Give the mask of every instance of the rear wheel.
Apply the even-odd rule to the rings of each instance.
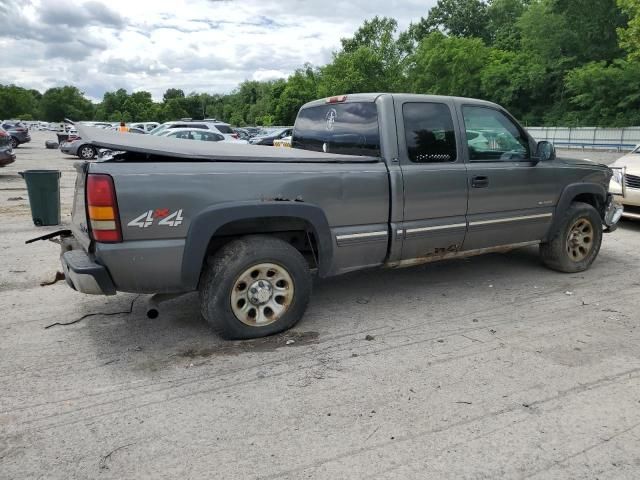
[[[298,322],[305,312],[311,292],[311,277],[307,262],[300,252],[284,241],[272,237],[256,235],[234,240],[220,249],[208,262],[200,282],[201,311],[208,323],[222,336],[229,339],[246,339],[267,336],[289,329]]]
[[[570,206],[557,227],[556,231],[552,233],[549,241],[540,245],[540,252],[542,261],[547,267],[561,272],[572,273],[583,271],[589,268],[599,253],[603,233],[602,220],[596,209],[591,205],[581,202],[574,202]]]
[[[97,155],[97,151],[96,150],[93,146],[89,145],[82,145],[78,150],[78,156],[83,159],[86,160],[94,159]]]
[[[11,143],[12,149],[13,149],[17,148],[20,144],[17,138],[12,136],[11,139]]]

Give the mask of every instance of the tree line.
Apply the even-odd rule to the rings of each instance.
[[[212,117],[237,125],[292,125],[301,105],[311,100],[333,95],[363,92],[400,92],[451,95],[482,98],[501,104],[527,125],[612,126],[640,125],[640,2],[635,0],[440,0],[425,16],[401,32],[394,18],[378,17],[365,21],[352,37],[342,39],[340,47],[325,66],[304,65],[287,78],[268,81],[243,81],[231,94],[188,93],[174,87],[166,91],[161,102],[155,102],[148,91],[129,92],[122,89],[105,93],[101,103],[93,104],[74,86],[55,87],[42,93],[12,85],[0,86],[0,117],[59,121],[63,118],[116,121],[163,121],[186,117],[197,119]]]

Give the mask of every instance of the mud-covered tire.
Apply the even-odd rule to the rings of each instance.
[[[224,338],[231,339],[246,339],[262,337],[281,332],[294,326],[302,317],[305,311],[311,294],[312,282],[308,264],[300,252],[289,244],[279,239],[264,235],[255,235],[241,238],[228,243],[212,256],[208,258],[200,282],[199,290],[202,315],[214,330]],[[286,308],[272,320],[267,319],[266,311],[272,303],[263,304],[251,303],[249,291],[253,285],[251,281],[255,278],[256,282],[264,280],[267,285],[266,292],[271,292],[270,302],[286,302]],[[244,298],[244,305],[257,311],[257,317],[270,323],[261,323],[251,324],[251,317],[243,314],[239,305]],[[281,285],[270,284],[267,275],[272,273],[269,266],[286,280],[282,280]],[[288,285],[291,289],[288,294],[284,291]],[[282,289],[283,294],[279,295],[277,289]],[[244,282],[246,291],[240,288]],[[251,278],[256,271],[262,272]],[[248,281],[241,282],[246,277]]]
[[[553,270],[566,273],[574,273],[587,270],[595,260],[600,250],[603,234],[602,220],[599,213],[592,205],[581,202],[573,202],[563,215],[555,231],[551,232],[548,242],[540,244],[540,256],[544,265]],[[574,232],[584,230],[581,240],[590,240],[590,248],[579,251],[571,247]],[[577,251],[577,256],[573,255]]]

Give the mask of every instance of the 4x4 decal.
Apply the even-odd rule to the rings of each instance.
[[[169,209],[165,208],[160,208],[162,209],[149,210],[130,221],[126,226],[133,227],[146,228],[152,226],[156,220],[158,220],[157,225],[176,227],[182,224],[183,218],[182,214],[183,210],[181,209],[171,213]]]

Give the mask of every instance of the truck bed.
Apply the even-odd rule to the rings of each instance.
[[[243,144],[236,144],[178,139],[148,135],[124,133],[77,125],[79,135],[89,143],[97,147],[118,151],[126,151],[153,157],[155,161],[166,159],[173,161],[180,159],[191,161],[250,162],[311,163],[374,163],[381,162],[381,158],[360,156],[335,154],[288,148],[280,148]]]

